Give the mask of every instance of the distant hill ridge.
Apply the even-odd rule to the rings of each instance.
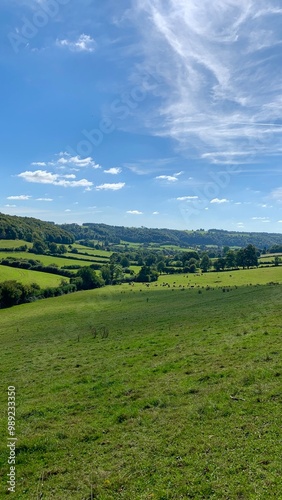
[[[53,242],[63,244],[71,244],[74,240],[73,235],[69,233],[61,227],[51,222],[45,222],[35,218],[26,217],[12,216],[0,213],[0,239],[11,240],[19,239],[31,242],[37,239],[43,240],[49,242]]]
[[[226,246],[231,246],[244,247],[251,244],[261,249],[272,247],[274,245],[282,245],[282,234],[276,233],[254,232],[239,232],[216,229],[211,229],[207,231],[200,230],[192,231],[187,230],[159,229],[155,228],[114,226],[101,223],[84,223],[83,225],[73,224],[63,224],[61,227],[72,234],[76,240],[81,239],[107,241],[110,243],[120,243],[120,241],[126,241],[132,243],[155,243],[160,245],[169,244],[187,247],[212,245],[221,247]]]
[[[226,246],[235,247],[244,247],[251,244],[261,249],[267,249],[275,245],[282,245],[282,234],[278,233],[254,232],[240,232],[217,229],[211,229],[207,231],[201,230],[178,230],[162,228],[130,227],[108,225],[103,223],[86,223],[79,225],[75,223],[58,225],[52,222],[43,221],[39,219],[28,217],[12,216],[0,213],[0,239],[19,239],[27,241],[33,241],[37,239],[41,239],[45,241],[67,244],[73,243],[76,240],[97,240],[105,242],[118,244],[122,241],[133,243],[147,244],[154,243],[160,245],[168,244],[185,247],[204,246],[208,245],[222,247]]]

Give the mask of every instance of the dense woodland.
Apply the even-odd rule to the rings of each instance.
[[[255,233],[233,232],[222,230],[212,229],[205,231],[200,229],[193,231],[165,229],[153,229],[142,227],[133,227],[113,226],[104,224],[92,223],[86,223],[81,226],[76,224],[65,224],[60,227],[69,232],[74,236],[76,240],[96,240],[118,244],[122,241],[126,241],[132,243],[136,243],[165,245],[166,244],[184,247],[190,247],[197,246],[201,247],[212,246],[222,247],[226,246],[235,247],[244,247],[251,244],[261,249],[267,249],[275,245],[282,245],[282,235],[275,233]]]
[[[30,242],[41,241],[47,243],[53,242],[59,244],[70,244],[78,240],[97,240],[106,244],[118,244],[123,241],[131,243],[165,245],[173,245],[183,247],[198,247],[202,250],[209,246],[222,247],[226,246],[233,247],[246,247],[249,243],[262,250],[268,250],[276,247],[276,251],[281,251],[282,245],[282,235],[278,233],[233,232],[224,230],[212,229],[205,231],[201,229],[197,230],[179,230],[138,227],[133,227],[113,226],[100,223],[86,223],[82,225],[74,224],[69,224],[57,225],[52,222],[46,222],[35,218],[11,216],[0,213],[0,239],[4,239],[8,240],[19,239]]]
[[[17,239],[24,240],[30,242],[38,240],[42,240],[46,242],[53,242],[61,244],[68,244],[73,243],[75,237],[59,226],[51,222],[45,222],[35,218],[11,216],[0,213],[0,239],[10,240]]]

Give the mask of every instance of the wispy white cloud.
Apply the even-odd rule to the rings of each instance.
[[[143,213],[143,212],[136,210],[129,210],[125,213],[133,215],[142,215]]]
[[[98,186],[96,186],[96,190],[109,190],[116,191],[121,189],[125,187],[125,183],[124,182],[120,182],[118,183],[105,183]]]
[[[274,189],[271,193],[270,197],[276,201],[281,202],[282,202],[282,187],[281,187]]]
[[[161,158],[159,159],[151,159],[141,160],[137,162],[130,163],[126,163],[125,162],[124,167],[128,169],[134,173],[138,175],[144,175],[153,174],[162,170],[167,166],[172,163],[175,159],[173,158]]]
[[[51,198],[37,198],[36,201],[51,202],[54,200]]]
[[[28,195],[19,195],[17,196],[8,196],[7,199],[10,200],[16,200],[25,201],[30,199],[32,197]]]
[[[158,89],[161,105],[147,123],[159,135],[174,138],[184,152],[190,155],[195,153],[214,163],[247,163],[257,156],[281,153],[281,121],[282,117],[281,76],[277,68],[281,66],[281,30],[277,17],[282,11],[275,0],[270,0],[265,8],[265,0],[215,0],[211,2],[207,0],[168,0],[164,2],[157,0],[136,0],[132,13],[144,35],[141,49],[145,58],[139,69],[150,71],[160,83]],[[271,60],[269,51],[271,47]]]
[[[121,173],[122,171],[122,169],[121,168],[113,167],[107,170],[104,170],[104,173],[113,175],[117,175]]]
[[[269,217],[252,217],[251,221],[252,220],[267,221],[269,220]]]
[[[57,39],[56,44],[58,47],[65,48],[73,52],[94,52],[96,48],[96,43],[94,39],[90,36],[85,34],[81,34],[76,40],[61,39]]]

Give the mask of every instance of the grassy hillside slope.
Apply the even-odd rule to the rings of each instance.
[[[23,284],[27,284],[36,283],[43,289],[46,287],[56,287],[60,285],[62,279],[69,281],[68,278],[62,276],[49,273],[40,272],[36,271],[13,268],[5,266],[0,265],[0,282],[6,281],[15,280]]]
[[[219,290],[173,289],[123,285],[60,297],[1,311],[0,342],[1,408],[6,408],[6,387],[15,384],[17,393],[17,499],[45,498],[50,499],[141,499],[276,499],[282,495],[281,462],[281,285],[239,287],[226,294]],[[5,496],[7,467],[6,429],[4,420],[1,429],[1,498]]]

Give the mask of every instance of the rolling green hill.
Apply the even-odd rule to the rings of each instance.
[[[51,222],[45,222],[35,218],[12,216],[0,213],[0,240],[17,240],[15,239],[25,240],[30,242],[36,239],[41,239],[45,241],[66,244],[72,243],[74,239],[72,235],[57,225]]]
[[[282,491],[281,468],[281,323],[281,285],[234,287],[231,293],[224,293],[218,288],[208,290],[186,289],[122,285],[59,297],[0,311],[0,375],[3,389],[0,393],[1,409],[7,406],[6,388],[12,385],[16,388],[17,418],[16,430],[17,442],[17,499],[44,498],[66,500],[169,499],[278,499]],[[6,496],[7,453],[7,428],[4,420],[1,429],[1,476],[0,497]]]
[[[161,245],[176,245],[184,247],[205,246],[218,246],[243,247],[252,244],[258,248],[268,248],[274,245],[282,245],[282,234],[274,233],[253,233],[235,232],[213,229],[206,231],[201,230],[193,231],[185,230],[157,229],[116,226],[94,223],[86,223],[81,226],[74,224],[65,224],[60,227],[73,234],[76,240],[96,240],[118,244],[122,241],[130,243],[151,244],[153,243]]]
[[[29,270],[13,268],[5,266],[0,265],[0,283],[6,281],[15,280],[25,285],[26,284],[37,283],[41,288],[50,287],[55,287],[59,286],[62,279],[69,281],[67,278],[53,274],[49,273],[40,272]]]

